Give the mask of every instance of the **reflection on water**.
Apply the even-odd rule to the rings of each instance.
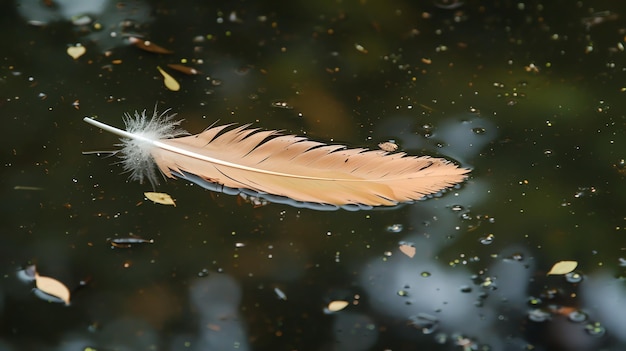
[[[485,2],[478,7],[463,1],[389,2],[214,2],[72,1],[13,1],[5,4],[0,28],[9,40],[3,48],[0,109],[6,131],[2,141],[2,214],[0,242],[0,350],[512,350],[625,350],[624,315],[617,307],[625,305],[624,268],[624,120],[619,107],[623,97],[623,21],[624,5],[612,2],[588,4],[563,2],[536,4]],[[469,181],[437,197],[389,210],[320,212],[275,204],[259,207],[205,190],[184,180],[163,182],[156,191],[172,194],[178,206],[160,206],[143,198],[149,188],[127,180],[113,159],[80,155],[84,151],[111,144],[111,136],[93,132],[81,120],[88,115],[114,122],[125,113],[152,107],[157,102],[179,114],[186,129],[197,133],[217,120],[286,131],[322,141],[372,148],[392,139],[401,152],[447,157],[473,169]],[[70,307],[36,298],[32,282],[21,282],[17,272],[31,265],[69,287],[72,292]],[[156,68],[185,63],[204,73],[191,76],[169,71],[181,84],[180,92],[167,91]],[[157,42],[175,53],[164,55],[142,51],[123,42],[127,32]],[[579,262],[576,272],[563,276],[545,276],[555,262],[566,260]],[[111,248],[110,238],[150,238],[150,244]],[[65,51],[78,42],[88,50],[76,60]],[[343,309],[331,312],[327,308],[332,301],[348,301]],[[413,258],[400,248],[403,244],[416,250]]]

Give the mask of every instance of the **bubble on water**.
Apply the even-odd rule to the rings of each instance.
[[[582,281],[583,279],[583,275],[575,271],[572,272],[568,273],[565,276],[566,281],[570,283],[578,283]]]
[[[528,317],[530,321],[537,322],[544,322],[550,319],[551,316],[549,312],[539,309],[533,309],[528,312]]]
[[[439,325],[439,321],[437,317],[424,313],[419,313],[418,315],[409,317],[409,324],[414,327],[421,330],[423,334],[427,335],[433,333],[437,330]]]
[[[586,321],[588,317],[587,314],[579,310],[575,310],[568,315],[568,318],[570,321],[578,323]]]
[[[490,233],[485,236],[481,237],[479,240],[480,243],[484,245],[488,245],[492,244],[495,239],[495,237],[494,235]]]
[[[401,224],[392,224],[386,227],[386,231],[392,233],[400,233],[403,229],[403,225]]]
[[[594,336],[599,337],[603,336],[606,332],[606,328],[603,326],[598,322],[593,322],[595,323],[590,323],[586,325],[585,326],[585,331],[590,335]]]

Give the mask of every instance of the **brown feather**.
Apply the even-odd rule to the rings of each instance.
[[[164,140],[160,142],[179,148],[257,170],[243,169],[234,166],[214,164],[194,157],[185,156],[162,148],[153,149],[152,154],[157,165],[166,176],[173,178],[172,172],[193,174],[207,181],[233,188],[240,188],[287,197],[297,201],[336,205],[359,204],[374,206],[392,206],[402,202],[417,200],[426,195],[432,194],[463,181],[468,170],[457,166],[445,160],[436,158],[407,156],[403,153],[388,154],[383,151],[370,151],[363,149],[350,149],[337,145],[326,145],[293,135],[277,135],[277,131],[258,131],[241,127],[230,130],[218,135],[226,126],[219,126],[196,135]]]
[[[288,198],[299,204],[321,204],[310,208],[330,209],[341,207],[350,209],[377,206],[391,206],[420,199],[427,195],[434,194],[463,181],[469,171],[441,158],[408,156],[404,153],[389,153],[379,150],[349,149],[341,145],[328,145],[292,135],[283,135],[274,130],[262,131],[242,126],[234,128],[230,125],[216,126],[195,135],[162,139],[147,132],[143,133],[138,129],[120,130],[89,118],[84,118],[87,122],[124,137],[125,149],[145,148],[163,174],[171,178],[184,178],[214,190],[234,190],[235,194],[240,191],[270,199]],[[137,120],[144,125],[156,126],[171,133],[178,132],[158,125],[159,121],[149,121],[144,118]],[[132,164],[127,168],[132,169],[135,156],[126,156],[126,162]],[[136,178],[143,179],[140,173]]]

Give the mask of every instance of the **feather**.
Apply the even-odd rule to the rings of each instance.
[[[332,210],[340,207],[351,210],[371,208],[375,206],[393,206],[406,202],[411,202],[436,193],[462,182],[469,171],[441,158],[408,156],[404,153],[388,153],[381,150],[351,149],[341,145],[329,145],[293,135],[284,135],[277,131],[253,129],[246,125],[241,126],[225,125],[211,127],[196,135],[190,135],[179,127],[180,121],[174,121],[172,116],[155,112],[150,119],[144,111],[133,116],[125,114],[126,131],[116,128],[87,117],[85,121],[97,127],[120,136],[123,168],[131,174],[131,178],[143,182],[146,178],[154,186],[158,184],[154,164],[167,178],[182,178],[198,184],[208,189],[233,194],[243,193],[276,202],[322,210]]]

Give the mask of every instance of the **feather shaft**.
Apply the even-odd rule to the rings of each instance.
[[[329,181],[330,179],[326,178],[296,175],[279,172],[270,171],[225,161],[204,155],[167,143],[166,143],[146,137],[140,134],[135,134],[106,124],[89,117],[85,117],[83,120],[88,123],[109,132],[125,138],[136,140],[147,143],[154,147],[160,148],[171,152],[190,157],[203,161],[244,170],[272,175],[299,178],[312,180]],[[350,179],[342,179],[348,181]]]

